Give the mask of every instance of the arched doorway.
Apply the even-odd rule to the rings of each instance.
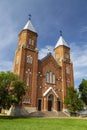
[[[58,100],[57,103],[57,110],[60,111],[61,111],[61,106],[62,108],[61,104],[62,105],[60,100]]]
[[[54,98],[54,97],[51,93],[48,97],[48,111],[52,111],[53,104]]]
[[[42,101],[41,99],[38,99],[38,111],[41,111],[41,107]]]

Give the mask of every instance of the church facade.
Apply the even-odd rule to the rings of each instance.
[[[67,94],[67,88],[71,86],[74,86],[73,67],[73,65],[70,58],[70,48],[63,38],[61,33],[55,46],[54,51],[54,55],[53,57],[51,53],[48,53],[43,59],[39,60],[38,58],[37,39],[38,35],[34,27],[31,22],[31,20],[28,20],[28,21],[23,29],[20,33],[18,37],[18,47],[15,53],[14,64],[14,73],[18,75],[21,81],[23,81],[26,83],[27,89],[26,93],[22,100],[22,106],[24,106],[29,112],[40,111],[62,111],[67,108],[66,107],[64,104],[64,98]]]

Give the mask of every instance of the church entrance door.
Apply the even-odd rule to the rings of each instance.
[[[58,111],[61,111],[61,101],[57,101],[57,107]]]
[[[52,111],[53,104],[54,96],[52,94],[48,96],[48,111]]]
[[[38,102],[38,111],[41,111],[41,99],[39,99]]]

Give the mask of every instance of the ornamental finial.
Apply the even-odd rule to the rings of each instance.
[[[60,29],[60,36],[62,36],[62,31]]]
[[[32,15],[30,13],[28,16],[29,18],[27,19],[31,20]]]

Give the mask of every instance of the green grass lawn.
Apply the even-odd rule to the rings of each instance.
[[[25,118],[21,119],[20,118],[16,119],[0,119],[0,130],[87,130],[87,120],[83,119],[85,120],[81,119],[71,119],[73,118],[69,119],[70,118],[65,119],[61,118],[62,119],[58,118],[27,118],[23,119]]]

